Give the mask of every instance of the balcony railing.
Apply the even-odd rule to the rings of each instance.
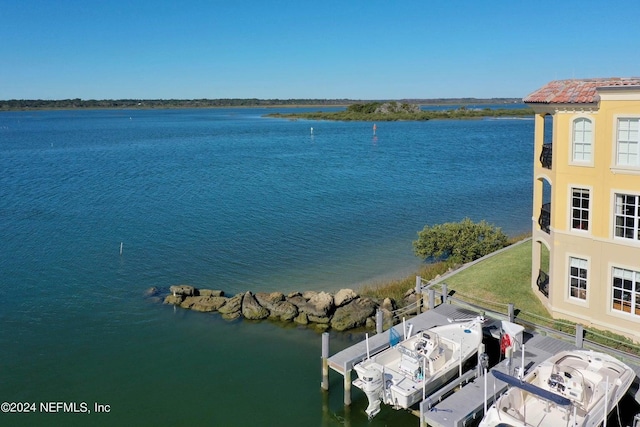
[[[544,296],[548,298],[549,296],[549,278],[548,274],[541,270],[539,270],[539,274],[537,278],[537,285],[539,290]]]
[[[544,143],[542,149],[541,155],[540,156],[540,160],[542,167],[549,169],[553,168],[552,167],[552,143]]]
[[[551,207],[550,209],[551,203],[546,203],[542,206],[539,220],[538,218],[538,223],[542,230],[546,232],[546,233],[550,233]]]

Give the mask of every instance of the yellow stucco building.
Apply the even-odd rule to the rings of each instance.
[[[603,78],[553,81],[527,96],[523,101],[535,110],[535,135],[532,245],[532,287],[554,317],[567,319],[600,329],[614,331],[640,342],[640,78]]]

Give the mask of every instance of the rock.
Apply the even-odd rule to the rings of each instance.
[[[307,302],[308,301],[304,298],[298,293],[295,295],[287,296],[286,301],[287,301],[296,306],[299,311],[300,311],[302,307],[306,306]]]
[[[309,324],[307,315],[304,313],[300,313],[294,319],[293,318],[294,322],[302,325],[306,325]]]
[[[309,323],[310,322],[320,324],[329,324],[331,320],[331,318],[330,317],[320,316],[316,316],[309,314],[307,315]]]
[[[301,296],[300,292],[294,291],[287,294],[287,298],[292,298],[297,296]]]
[[[193,286],[187,285],[172,285],[170,288],[170,292],[174,295],[192,296],[196,295],[196,290]]]
[[[148,298],[152,297],[157,296],[160,292],[158,288],[154,286],[149,288],[144,292],[144,296]]]
[[[381,305],[381,308],[383,308],[389,311],[393,311],[397,309],[397,307],[395,303],[395,301],[388,297],[384,299]]]
[[[266,308],[270,310],[279,302],[284,301],[284,294],[280,292],[267,293],[261,292],[254,295],[259,304]]]
[[[298,309],[296,305],[284,300],[285,298],[284,294],[280,292],[275,292],[271,293],[256,293],[255,298],[259,304],[270,311],[269,317],[282,320],[283,321],[292,321],[298,314]]]
[[[280,301],[269,308],[270,312],[270,316],[274,318],[278,318],[283,321],[291,321],[299,314],[297,307],[293,304],[287,301]]]
[[[225,293],[221,290],[201,289],[199,291],[199,295],[202,296],[219,297],[223,297]]]
[[[236,318],[241,315],[242,303],[243,298],[245,294],[239,293],[232,297],[227,300],[225,305],[221,307],[218,311],[222,314],[229,315],[225,318]],[[232,317],[235,312],[239,316]]]
[[[392,311],[389,310],[383,307],[382,309],[381,307],[381,311],[383,314],[383,330],[386,330],[394,326],[394,322],[393,315]]]
[[[369,317],[366,319],[365,326],[367,329],[375,329],[376,327],[376,322],[375,318],[371,317]]]
[[[180,304],[181,307],[187,309],[191,309],[191,308],[197,301],[199,297],[193,296],[186,296],[188,297],[184,297],[183,301]]]
[[[309,290],[302,293],[302,297],[306,299],[307,300],[309,300],[319,294],[318,293],[317,291],[313,291]]]
[[[336,307],[340,307],[350,302],[359,296],[351,289],[341,289],[335,294],[334,299],[334,303]]]
[[[170,304],[179,305],[182,303],[183,297],[182,295],[175,295],[171,294],[167,296],[166,296],[164,300],[165,305],[166,304]]]
[[[415,288],[411,288],[405,292],[402,302],[402,305],[405,306],[415,303],[417,299],[417,294],[416,296]]]
[[[299,307],[299,310],[305,312],[309,315],[312,315],[318,317],[326,317],[332,312],[334,308],[333,297],[331,294],[324,292],[320,292],[311,297],[305,306]]]
[[[234,311],[234,312],[222,314],[222,316],[221,317],[226,320],[234,320],[240,318],[242,315],[240,311]]]
[[[227,298],[219,296],[201,296],[195,297],[190,297],[196,300],[190,308],[193,310],[204,312],[211,312],[216,311],[226,304]]]
[[[375,313],[377,305],[371,298],[359,298],[344,306],[337,308],[331,322],[331,327],[339,331],[343,331],[349,329],[362,326],[366,323],[366,319]]]
[[[252,293],[248,291],[244,295],[242,302],[242,314],[246,319],[253,320],[258,320],[263,319],[269,316],[269,310],[260,305]]]

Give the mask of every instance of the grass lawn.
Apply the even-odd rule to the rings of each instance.
[[[516,309],[528,313],[550,319],[548,312],[531,289],[531,267],[532,245],[527,241],[477,263],[445,280],[449,290],[456,291],[453,296],[480,305],[492,308],[495,303],[502,304],[514,303]],[[505,312],[506,308],[498,310]]]

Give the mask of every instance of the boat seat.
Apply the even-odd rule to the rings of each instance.
[[[437,349],[441,348],[439,346],[439,338],[437,334],[433,333],[430,334],[432,335],[427,335],[428,339],[425,340],[424,344],[423,351],[426,357],[431,358],[434,353]]]

